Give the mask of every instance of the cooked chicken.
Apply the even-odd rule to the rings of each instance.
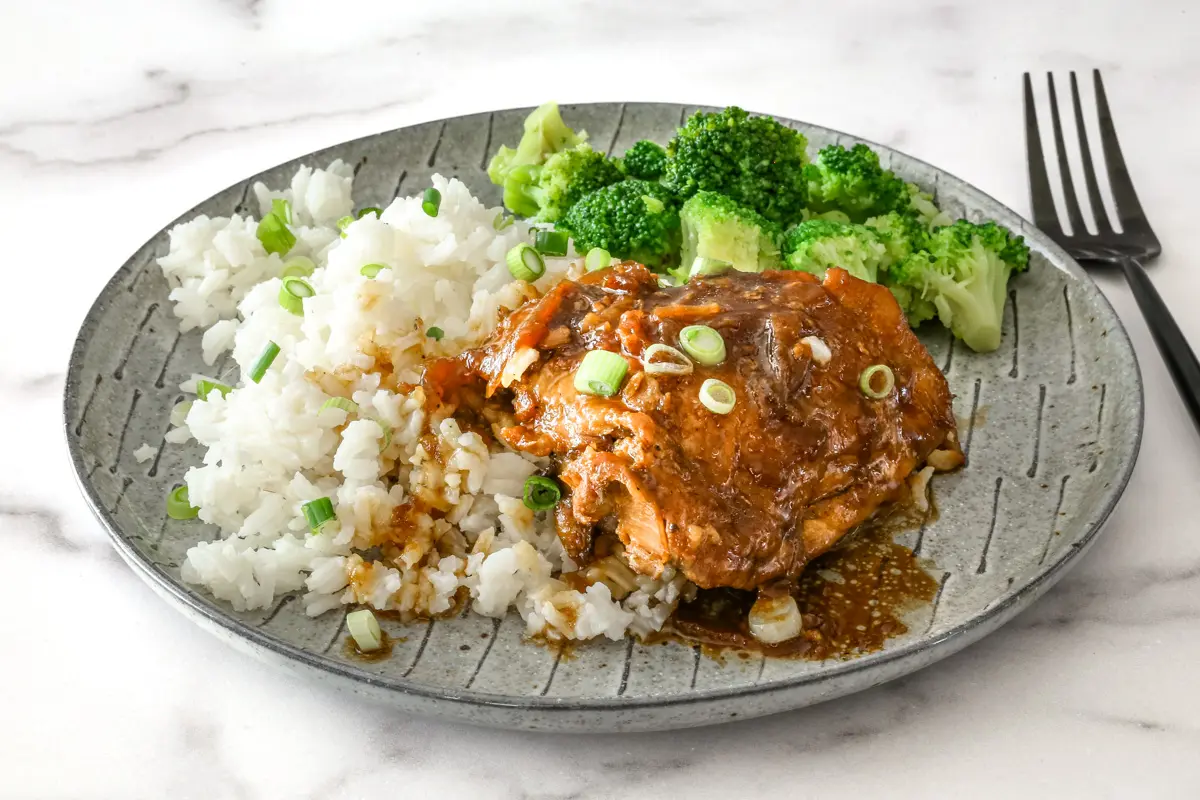
[[[556,511],[560,536],[571,557],[586,563],[598,531],[616,530],[632,568],[650,576],[673,564],[701,587],[753,588],[797,577],[806,565],[883,504],[903,496],[906,479],[936,451],[942,468],[961,464],[948,384],[910,329],[889,291],[832,268],[823,282],[803,272],[738,273],[692,281],[683,287],[660,288],[656,277],[638,264],[625,264],[561,284],[508,317],[488,344],[461,357],[459,381],[474,375],[486,381],[486,395],[511,403],[511,412],[494,426],[498,436],[514,448],[554,459],[569,493]],[[723,363],[681,375],[647,374],[640,357],[656,341],[678,347],[681,328],[694,324],[709,325],[722,335],[728,353]],[[630,370],[618,394],[608,398],[580,394],[572,381],[585,353],[596,348],[624,354]],[[735,389],[737,403],[727,416],[711,412],[698,398],[702,382],[716,377]],[[896,387],[881,399],[870,399],[860,388],[860,374],[875,363],[889,366]],[[449,386],[446,369],[430,375]]]

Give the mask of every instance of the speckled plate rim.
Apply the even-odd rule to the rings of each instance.
[[[1145,417],[1144,386],[1136,352],[1126,329],[1111,304],[1089,275],[1056,243],[1006,205],[957,176],[902,151],[834,129],[794,119],[801,124],[898,153],[955,184],[954,190],[979,205],[989,205],[1002,211],[997,220],[1039,244],[1055,261],[1052,266],[1071,275],[1108,312],[1133,365],[1137,422],[1128,456],[1078,543],[1011,594],[962,623],[935,636],[919,638],[895,648],[845,661],[799,677],[759,684],[699,691],[675,697],[571,699],[520,696],[440,688],[405,679],[385,679],[311,652],[238,621],[204,595],[194,592],[143,557],[126,537],[87,479],[79,438],[72,434],[69,415],[70,395],[82,367],[86,335],[104,309],[104,299],[123,276],[120,268],[105,285],[85,316],[70,357],[63,399],[63,428],[76,481],[94,515],[101,522],[119,555],[154,589],[185,612],[199,616],[202,626],[216,635],[228,634],[234,644],[240,638],[254,650],[279,656],[298,665],[366,687],[442,703],[507,711],[574,712],[609,712],[680,707],[785,692],[865,671],[883,671],[925,652],[933,658],[896,671],[881,682],[914,672],[966,647],[1002,625],[1056,583],[1091,547],[1124,494],[1140,453]],[[416,122],[402,128],[381,131],[327,146],[337,147],[422,123]],[[164,230],[194,215],[189,209],[166,226]],[[283,160],[272,169],[306,157],[312,153]],[[828,700],[849,693],[842,691],[829,694]],[[225,192],[245,182],[245,177],[226,188]]]

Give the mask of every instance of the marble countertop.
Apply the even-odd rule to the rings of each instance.
[[[1146,382],[1147,414],[1141,461],[1108,530],[1084,562],[1036,606],[982,643],[906,679],[826,705],[752,722],[661,735],[553,736],[474,729],[403,716],[303,682],[227,648],[163,603],[120,561],[74,487],[60,431],[61,392],[68,353],[80,320],[113,269],[181,209],[262,167],[347,138],[448,115],[544,101],[650,100],[743,105],[858,133],[935,162],[1026,214],[1020,72],[1102,68],[1132,174],[1165,250],[1151,274],[1193,342],[1200,345],[1200,267],[1186,250],[1200,214],[1200,147],[1199,9],[1178,1],[1141,4],[1133,18],[1118,2],[898,3],[672,2],[459,2],[332,5],[311,0],[118,0],[98,12],[83,0],[47,4],[6,2],[0,53],[0,209],[7,220],[6,311],[0,318],[0,412],[6,421],[0,470],[0,530],[6,579],[0,583],[0,797],[144,798],[409,797],[569,798],[802,796],[971,797],[1197,797],[1200,788],[1200,586],[1200,443],[1126,287],[1114,276],[1099,279],[1133,336]]]

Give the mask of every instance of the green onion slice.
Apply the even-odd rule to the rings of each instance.
[[[597,396],[608,397],[617,394],[628,370],[628,363],[620,354],[604,350],[592,350],[585,355],[574,377],[574,387],[579,393]]]
[[[730,385],[722,381],[710,378],[704,381],[699,392],[699,399],[706,408],[715,413],[725,415],[732,411],[736,402],[736,394]]]
[[[281,306],[290,313],[299,316],[303,316],[303,300],[314,295],[315,291],[307,281],[299,277],[290,276],[283,278],[278,298]]]
[[[374,421],[379,425],[383,435],[383,441],[380,447],[381,452],[387,449],[391,444],[393,436],[393,430],[390,424],[380,419],[376,418]]]
[[[590,272],[605,268],[611,265],[612,258],[610,252],[602,248],[597,247],[589,250],[585,258],[585,268],[587,272]]]
[[[287,225],[293,224],[292,206],[289,201],[283,198],[274,198],[272,201],[272,213]]]
[[[561,231],[537,230],[534,245],[536,250],[546,256],[564,256],[568,253],[569,237],[567,233]]]
[[[869,398],[877,400],[888,396],[893,390],[895,383],[894,372],[885,364],[875,364],[867,368],[860,374],[859,387],[863,394]]]
[[[726,348],[723,338],[715,329],[705,325],[692,325],[684,328],[680,333],[680,343],[684,351],[697,362],[706,366],[712,366],[722,363],[726,357]]]
[[[493,222],[493,226],[496,231],[500,231],[505,229],[513,224],[516,218],[505,215],[504,210],[502,210],[497,212],[497,214]]]
[[[553,508],[561,498],[561,491],[556,481],[550,478],[536,475],[528,477],[524,483],[523,502],[526,507],[535,511],[544,511]]]
[[[526,243],[520,243],[509,250],[506,256],[506,262],[510,273],[515,279],[530,282],[535,281],[545,273],[545,263],[540,253],[532,246]]]
[[[646,374],[679,375],[691,374],[694,370],[693,362],[681,351],[668,345],[660,343],[650,344],[643,352],[642,361]]]
[[[312,259],[302,256],[295,256],[286,261],[280,276],[281,278],[294,277],[299,277],[303,278],[311,276],[317,266]]]
[[[249,379],[255,383],[259,383],[270,367],[280,351],[279,347],[274,341],[269,341],[267,345],[249,373]]]
[[[311,532],[317,535],[324,525],[336,518],[332,502],[329,497],[322,497],[306,503],[301,508]]]
[[[284,221],[273,212],[266,215],[258,224],[255,235],[268,253],[274,253],[284,256],[296,243],[296,237],[287,227]]]
[[[347,215],[339,219],[336,224],[342,238],[346,238],[346,228],[356,220],[353,216]]]
[[[359,409],[358,405],[350,399],[342,397],[331,397],[325,401],[319,411],[319,413],[331,408],[336,408],[344,411],[348,413],[354,413]]]
[[[356,219],[361,219],[369,214],[374,214],[377,218],[381,217],[382,211],[379,207],[365,207],[357,212]]]
[[[198,517],[199,509],[190,504],[187,485],[181,485],[168,494],[166,502],[166,508],[168,516],[173,519],[180,520],[192,519]]]
[[[426,336],[435,340],[435,341],[439,341],[444,337],[445,333],[443,329],[436,326],[429,327],[426,332]]]
[[[220,393],[222,397],[226,396],[232,391],[232,387],[218,382],[205,379],[197,380],[196,389],[196,394],[199,400],[203,401],[207,400],[211,392],[216,391]]]
[[[431,217],[437,217],[439,210],[442,197],[440,191],[435,188],[428,188],[423,192],[422,204],[422,208],[427,215]]]
[[[376,278],[381,271],[388,268],[388,265],[376,263],[372,263],[363,266],[360,270],[360,274],[370,279]]]
[[[382,631],[374,614],[368,609],[362,609],[349,613],[346,617],[347,628],[358,650],[365,652],[370,652],[380,649],[383,645]]]
[[[734,266],[730,262],[718,259],[708,258],[697,256],[694,260],[689,271],[689,277],[719,275],[729,271]]]

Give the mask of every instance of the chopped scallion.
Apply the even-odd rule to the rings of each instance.
[[[311,297],[315,294],[315,290],[307,281],[298,277],[291,276],[283,278],[278,298],[280,305],[290,313],[302,317],[304,313],[303,303],[304,299]]]
[[[869,398],[877,400],[888,396],[893,390],[895,381],[893,371],[885,364],[875,364],[866,369],[860,374],[859,387],[863,394]],[[881,380],[876,380],[877,376],[881,376]]]
[[[500,231],[505,229],[513,224],[516,218],[506,215],[503,210],[502,210],[497,212],[497,214],[493,222],[493,226],[496,231]]]
[[[699,399],[706,408],[715,413],[725,415],[732,411],[736,402],[736,394],[730,385],[720,380],[710,378],[704,381],[699,392]]]
[[[680,343],[683,349],[689,356],[702,365],[711,366],[722,363],[726,357],[726,348],[723,338],[715,329],[705,325],[692,325],[684,328],[680,333]]]
[[[694,366],[691,360],[681,351],[668,345],[660,343],[653,343],[643,351],[642,360],[644,371],[648,374],[679,375],[691,374],[694,370]]]
[[[283,256],[296,244],[296,237],[288,228],[284,221],[273,212],[266,215],[258,224],[256,231],[256,236],[266,251]]]
[[[383,639],[382,632],[377,619],[369,609],[362,609],[349,613],[346,617],[347,628],[358,650],[365,652],[370,652],[380,649],[383,645]]]
[[[423,192],[422,205],[423,210],[429,217],[437,217],[439,210],[442,197],[440,191],[435,188],[428,188]]]
[[[556,481],[550,478],[536,475],[528,477],[524,483],[523,502],[526,507],[534,511],[544,511],[553,508],[561,498],[561,491]]]
[[[322,527],[336,517],[331,499],[327,497],[322,497],[306,503],[301,508],[311,532],[315,534],[319,533]]]
[[[350,215],[346,215],[337,220],[336,225],[340,233],[341,238],[345,238],[347,235],[346,230],[349,225],[355,221],[354,217]]]
[[[560,231],[538,230],[535,235],[535,247],[537,251],[546,256],[564,256],[568,253],[569,237],[567,233]]]
[[[206,401],[212,392],[216,391],[220,393],[222,397],[226,396],[232,391],[232,387],[221,383],[205,379],[197,380],[196,387],[196,394],[198,399],[202,401]]]
[[[526,243],[520,243],[509,250],[506,256],[506,261],[509,271],[513,278],[529,282],[533,282],[542,276],[545,271],[545,263],[540,253],[532,246]]]
[[[187,485],[183,485],[176,488],[168,494],[166,504],[167,513],[170,518],[178,520],[192,519],[198,517],[199,509],[190,504]]]
[[[360,274],[370,279],[376,278],[381,271],[388,268],[387,265],[376,263],[371,263],[363,266],[360,270]]]
[[[373,421],[375,421],[382,431],[383,441],[379,448],[381,452],[386,450],[391,444],[393,436],[393,430],[390,424],[378,418]]]
[[[443,338],[445,334],[443,329],[436,326],[429,327],[426,332],[426,336],[435,340],[435,341],[439,341]]]
[[[269,341],[267,345],[249,373],[249,379],[255,383],[259,383],[281,350],[278,345],[273,341]]]
[[[302,256],[295,256],[286,261],[280,276],[281,278],[294,277],[299,277],[303,278],[311,276],[315,270],[316,266],[312,259]]]
[[[272,201],[272,211],[271,213],[275,215],[287,225],[293,224],[292,206],[289,201],[283,198],[274,198]]]
[[[624,357],[617,353],[603,350],[592,350],[585,355],[574,376],[574,387],[579,393],[605,397],[609,397],[617,394],[628,371],[628,364]]]
[[[382,211],[379,207],[365,207],[357,212],[356,218],[361,219],[369,214],[374,214],[377,218],[381,217]]]
[[[323,403],[319,413],[330,408],[334,408],[342,410],[348,413],[355,413],[358,409],[358,405],[350,399],[342,397],[331,397]]]
[[[585,268],[587,272],[590,272],[605,268],[611,265],[612,258],[610,252],[602,248],[596,247],[588,251],[585,258]]]

